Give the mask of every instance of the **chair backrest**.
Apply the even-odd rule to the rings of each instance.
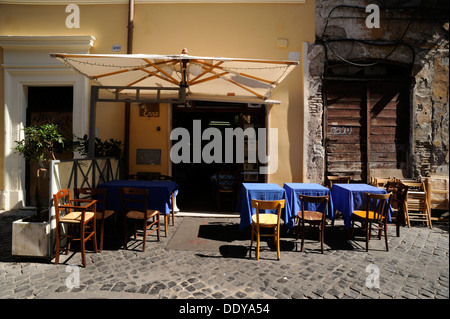
[[[393,193],[381,194],[374,194],[365,192],[366,202],[366,219],[369,219],[369,210],[374,212],[373,220],[380,221],[387,218],[390,205],[390,199]]]
[[[372,185],[379,188],[385,188],[389,182],[391,182],[395,180],[391,178],[379,178],[375,177],[373,178],[372,179]]]
[[[330,188],[332,187],[334,183],[346,183],[348,184],[352,178],[350,177],[352,176],[327,176],[328,183],[328,187]]]
[[[402,184],[406,186],[407,186],[410,191],[420,191],[425,192],[425,187],[424,182],[416,181],[401,181]]]
[[[139,188],[126,187],[124,188],[119,188],[119,191],[123,213],[125,214],[129,211],[142,211],[147,217],[148,203],[148,190]]]
[[[235,182],[235,175],[229,172],[218,172],[217,175],[217,188],[219,191],[222,190],[234,190]]]
[[[62,213],[62,211],[66,211],[64,215],[69,213],[73,210],[70,208],[66,208],[62,206],[65,205],[70,205],[71,203],[71,196],[70,189],[62,189],[57,192],[57,193],[53,194],[53,198],[55,210],[56,223],[58,224]],[[84,219],[84,213],[83,215],[83,221]]]
[[[252,199],[252,207],[256,209],[256,217],[258,225],[259,223],[259,218],[260,210],[277,210],[277,219],[278,227],[280,223],[281,211],[285,205],[285,200],[260,200]]]
[[[173,181],[175,180],[172,176],[166,175],[159,175],[158,178],[160,181]]]
[[[106,204],[106,198],[107,190],[103,188],[74,188],[74,192],[75,198],[80,199],[93,199],[97,200],[97,212],[102,212],[105,210]]]
[[[324,222],[326,216],[327,206],[329,201],[329,197],[328,195],[324,196],[313,196],[301,195],[300,193],[299,197],[301,204],[301,205],[302,218],[304,218],[304,212],[307,210],[312,210],[310,209],[305,209],[305,205],[306,203],[317,204],[324,204],[316,206],[318,208],[313,210],[319,212],[322,214],[322,219]],[[321,212],[317,209],[322,208]]]

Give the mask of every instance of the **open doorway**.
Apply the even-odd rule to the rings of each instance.
[[[177,198],[177,205],[181,211],[217,211],[217,181],[219,172],[231,175],[234,181],[234,201],[230,201],[220,205],[220,211],[235,212],[239,190],[239,186],[243,182],[264,182],[264,176],[259,174],[257,164],[250,164],[237,161],[235,155],[232,162],[224,160],[227,150],[225,144],[225,130],[240,128],[245,129],[251,127],[256,130],[265,127],[265,107],[261,105],[251,105],[240,103],[233,103],[194,101],[190,107],[173,106],[173,128],[185,128],[189,133],[191,138],[190,153],[190,161],[172,165],[173,176],[181,189]],[[200,161],[195,163],[193,151],[194,125],[198,126],[200,122],[202,132],[208,128],[216,128],[221,132],[222,144],[222,160],[206,163],[202,157]],[[211,140],[201,140],[201,146],[202,150]],[[248,143],[246,138],[244,143]]]
[[[73,134],[73,86],[28,86],[28,94],[26,120],[26,125],[39,126],[48,123],[57,125],[59,130],[63,136],[70,139]],[[27,191],[26,204],[30,206],[35,206],[34,198],[36,193],[37,177],[36,172],[39,167],[39,163],[27,163],[26,172],[26,187]],[[49,174],[48,171],[45,177],[41,179],[40,196],[47,203],[49,199]],[[58,154],[58,159],[72,159],[72,153]],[[48,164],[45,164],[45,168],[48,168]]]

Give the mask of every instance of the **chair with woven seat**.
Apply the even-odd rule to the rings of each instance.
[[[345,175],[338,176],[340,175],[336,176],[328,175],[327,178],[327,186],[331,191],[333,184],[349,184],[352,179],[352,177],[350,176],[343,176]],[[342,216],[342,213],[338,211],[335,211],[335,216],[332,220],[331,223],[333,227],[336,219]]]
[[[394,181],[394,179],[392,178],[380,178],[374,177],[372,178],[371,179],[371,185],[379,188],[383,188],[384,189],[388,183]]]
[[[250,250],[252,246],[255,236],[257,241],[256,252],[256,259],[259,260],[260,237],[273,237],[276,246],[277,252],[277,259],[280,260],[280,234],[281,212],[285,204],[285,200],[276,200],[270,201],[258,200],[252,199],[252,207],[256,209],[256,214],[252,215],[251,234],[251,241]],[[261,228],[266,229],[273,229],[273,233],[265,234],[261,233]],[[260,210],[276,210],[276,215],[268,212],[264,213],[260,213]]]
[[[220,210],[221,202],[225,201],[231,203],[231,209],[235,209],[235,177],[233,173],[227,172],[219,172],[216,177],[217,179],[216,200],[218,213]]]
[[[157,210],[152,210],[148,209],[148,189],[132,188],[120,188],[119,190],[122,207],[122,211],[124,222],[124,249],[127,249],[128,233],[128,219],[134,220],[134,226],[135,240],[137,237],[137,222],[141,220],[143,229],[143,246],[142,251],[145,252],[146,240],[147,236],[157,230],[157,240],[160,241],[160,212]]]
[[[82,259],[82,263],[83,267],[86,267],[86,262],[85,245],[88,240],[92,239],[95,252],[97,253],[96,226],[96,200],[80,199],[72,199],[71,196],[70,189],[62,189],[53,195],[56,221],[56,249],[55,264],[59,264],[59,260],[61,245],[61,241],[64,237],[67,239],[66,248],[66,255],[70,250],[71,242],[74,240],[79,240],[80,244]],[[77,225],[79,226],[79,238],[75,237],[72,233],[73,229],[72,228]],[[67,227],[65,236],[61,237],[61,227],[64,225],[68,226]]]
[[[80,199],[81,196],[84,199],[93,199],[97,200],[96,220],[100,222],[100,237],[99,250],[101,253],[103,248],[104,230],[104,226],[105,222],[110,216],[115,217],[115,211],[111,210],[106,210],[106,198],[107,190],[102,188],[74,188],[74,192],[75,198]]]
[[[304,251],[305,224],[306,222],[312,226],[317,225],[319,230],[319,240],[321,243],[321,252],[324,253],[324,244],[325,224],[327,207],[329,200],[329,196],[313,196],[299,195],[301,206],[301,210],[297,214],[298,223],[297,240],[299,240],[300,230],[302,234],[301,247],[300,251]],[[310,210],[305,209],[313,205],[317,207],[317,209],[322,208],[322,211]]]
[[[403,184],[408,187],[408,192],[405,203],[406,203],[405,209],[406,225],[411,228],[411,221],[417,221],[425,223],[432,230],[431,211],[428,203],[427,194],[424,182],[408,181],[402,181]]]
[[[369,243],[371,235],[372,224],[376,224],[379,231],[378,236],[380,240],[384,229],[386,250],[388,251],[388,245],[387,222],[390,206],[390,199],[393,193],[383,194],[374,194],[365,192],[366,204],[366,210],[359,210],[353,211],[352,217],[351,236],[353,238],[353,234],[355,221],[359,221],[363,225],[365,230],[366,246],[366,251],[370,250],[369,249]]]
[[[350,177],[352,176],[334,176],[329,175],[327,178],[328,184],[327,184],[329,189],[331,189],[334,183],[341,183],[348,184],[352,178]]]
[[[388,193],[392,193],[391,200],[391,204],[392,212],[391,217],[396,227],[396,236],[399,237],[400,235],[400,226],[405,226],[406,216],[406,200],[408,188],[400,182],[392,180],[386,184],[385,188]]]

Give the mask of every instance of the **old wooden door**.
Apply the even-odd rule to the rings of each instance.
[[[350,175],[354,181],[369,182],[371,176],[389,176],[394,172],[405,170],[407,166],[407,157],[409,129],[409,112],[408,83],[400,81],[344,81],[328,80],[325,84],[325,121],[326,175]]]

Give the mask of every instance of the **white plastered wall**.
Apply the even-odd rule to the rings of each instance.
[[[88,53],[95,40],[92,36],[50,36],[46,37],[40,36],[0,36],[0,45],[3,49],[4,55],[3,63],[4,75],[4,152],[5,156],[4,165],[4,189],[0,195],[0,209],[8,210],[24,207],[26,195],[25,184],[25,162],[22,157],[12,150],[15,146],[15,141],[23,139],[23,128],[26,122],[27,90],[28,86],[72,86],[74,91],[73,110],[73,133],[78,136],[82,136],[88,132],[89,82],[85,77],[69,69],[57,61],[50,57],[50,53],[60,52],[75,53]]]

